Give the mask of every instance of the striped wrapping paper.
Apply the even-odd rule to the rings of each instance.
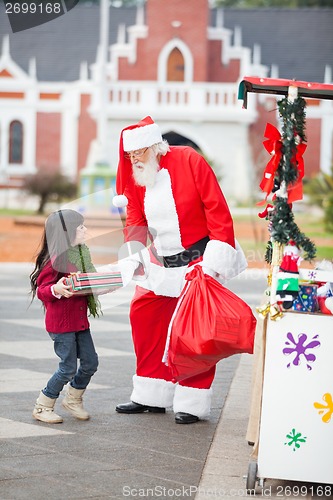
[[[122,278],[120,272],[101,273],[95,272],[97,273],[92,272],[90,273],[86,273],[72,274],[65,279],[65,284],[70,287],[70,291],[81,295],[90,294],[96,292],[97,294],[111,292],[123,286]]]

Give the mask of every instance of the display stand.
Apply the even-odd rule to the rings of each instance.
[[[260,407],[255,418],[259,420],[247,476],[247,488],[253,491],[258,483],[262,487],[266,478],[325,484],[320,491],[324,497],[333,495],[333,441],[333,316],[317,313],[280,311],[276,309],[276,300],[277,275],[281,261],[281,248],[273,243],[273,253],[271,261],[270,300],[262,326],[262,342],[260,358],[256,360],[256,371],[259,375],[256,384],[255,404]],[[246,77],[240,85],[240,95],[246,108],[248,92],[285,95],[292,102],[296,95],[322,99],[333,99],[333,85],[275,79]],[[312,283],[333,282],[333,271],[301,270],[299,274],[300,280],[307,280]],[[286,186],[282,186],[285,193],[281,196],[286,196]],[[252,423],[252,429],[257,426]],[[303,495],[299,489],[299,495]]]

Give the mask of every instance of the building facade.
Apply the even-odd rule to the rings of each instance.
[[[106,141],[103,159],[115,174],[117,164],[119,135],[122,128],[148,115],[154,118],[171,144],[191,144],[198,148],[211,163],[229,200],[246,203],[258,189],[258,180],[268,159],[262,145],[266,121],[278,125],[275,97],[251,94],[247,111],[242,108],[242,102],[238,100],[238,85],[244,76],[279,77],[278,68],[262,63],[260,45],[254,44],[252,48],[243,45],[241,27],[226,28],[223,11],[214,11],[214,26],[208,0],[147,0],[146,5],[136,8],[132,24],[118,22],[115,40],[108,43],[107,61],[105,66],[96,39],[96,59],[88,64],[82,56],[78,78],[71,80],[48,81],[37,76],[37,64],[32,54],[26,70],[20,67],[11,51],[10,36],[5,34],[2,39],[2,50],[0,61],[0,186],[6,190],[19,188],[25,176],[34,172],[59,170],[72,179],[78,179],[81,171],[85,172],[101,161],[101,141]],[[333,162],[333,102],[309,100],[307,108],[307,130],[308,146],[305,158],[306,175],[313,175],[321,170],[328,172]],[[89,16],[89,9],[78,7],[72,10],[72,15]],[[326,65],[324,81],[331,84],[330,66]],[[105,121],[104,137],[101,131],[101,115]]]

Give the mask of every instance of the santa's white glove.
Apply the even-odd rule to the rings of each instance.
[[[120,272],[122,277],[123,287],[129,284],[133,278],[134,274],[136,270],[139,266],[140,262],[128,259],[124,259],[119,261],[115,264],[111,264],[103,266],[96,268],[96,271],[101,273]]]
[[[128,256],[128,252],[124,252],[127,248],[127,244],[123,245],[118,252],[119,259],[117,263],[103,266],[97,269],[98,272],[120,272],[122,277],[123,285],[124,286],[128,285],[132,280],[138,281],[142,281],[148,278],[150,267],[150,258],[148,249],[144,247],[141,243],[136,242],[136,246],[137,252]]]
[[[136,270],[139,266],[140,262],[128,259],[125,259],[121,261],[118,261],[118,265],[121,273],[123,283],[123,287],[127,285],[132,281],[134,274]]]

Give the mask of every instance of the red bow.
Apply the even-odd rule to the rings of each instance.
[[[282,146],[281,135],[277,128],[269,123],[267,123],[264,135],[268,139],[262,142],[265,148],[272,156],[272,157],[266,166],[262,180],[260,184],[260,188],[266,193],[266,198],[271,192],[274,185],[274,179],[275,173],[279,165],[281,159],[282,153]]]
[[[265,204],[268,196],[273,190],[275,173],[280,163],[282,154],[282,144],[281,135],[277,128],[271,124],[267,122],[264,137],[268,138],[263,143],[264,147],[272,156],[272,157],[266,166],[262,180],[259,187],[266,193],[266,197],[264,201],[258,203],[259,206]],[[301,142],[301,143],[297,145],[296,152],[291,160],[292,163],[298,171],[298,177],[294,184],[287,187],[288,194],[288,204],[303,198],[302,180],[304,176],[304,164],[303,155],[306,149],[307,145]]]
[[[297,145],[296,152],[291,161],[294,166],[298,171],[298,177],[294,184],[290,185],[287,190],[288,192],[288,203],[291,203],[295,201],[303,199],[303,189],[302,180],[304,176],[304,164],[303,155],[307,147],[307,145],[301,142],[301,143]]]

